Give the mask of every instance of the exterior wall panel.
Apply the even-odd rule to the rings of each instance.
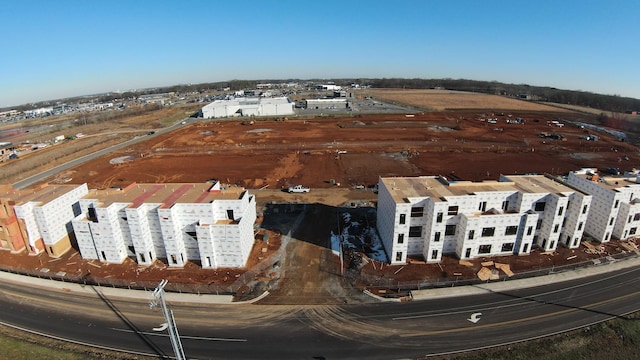
[[[577,230],[578,223],[587,217],[579,213],[584,205],[590,205],[591,197],[563,184],[556,178],[538,176],[501,176],[499,181],[472,182],[452,181],[440,176],[409,178],[379,178],[378,230],[392,265],[406,262],[406,257],[397,254],[415,255],[414,250],[422,249],[422,256],[426,262],[440,262],[443,254],[453,254],[462,260],[478,257],[518,254],[523,255],[530,253],[535,245],[546,251],[556,250],[561,233],[566,233],[572,240],[581,237],[583,229]],[[399,236],[409,240],[401,243],[396,242]],[[570,208],[570,200],[575,194],[575,200]]]

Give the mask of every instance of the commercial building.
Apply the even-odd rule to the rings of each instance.
[[[220,183],[186,184],[134,184],[122,189],[93,190],[79,201],[82,214],[73,219],[72,224],[82,257],[109,263],[122,263],[128,256],[134,256],[140,265],[150,265],[156,258],[166,258],[170,267],[183,267],[188,260],[199,260],[204,268],[231,267],[244,267],[254,242],[253,228],[256,218],[255,198],[242,188],[222,189]]]
[[[71,222],[80,212],[79,202],[80,198],[88,193],[87,185],[49,185],[30,190],[15,190],[8,186],[4,187],[0,201],[0,240],[1,248],[17,252],[26,249],[32,254],[38,254],[45,250],[51,257],[58,257],[71,249],[71,243],[69,235],[72,230]]]
[[[545,251],[554,251],[559,243],[571,248],[579,247],[592,197],[549,176],[538,175],[502,176],[498,181],[471,182],[467,181],[451,181],[442,176],[380,178],[378,185],[377,227],[386,252],[392,265],[407,263],[407,256],[421,256],[428,262],[440,262],[443,253],[454,253],[461,259],[469,259],[484,256],[509,255],[513,254],[522,255],[529,254],[535,245]]]
[[[619,176],[599,176],[596,169],[584,169],[574,172],[570,172],[566,181],[570,185],[575,187],[591,195],[593,199],[585,231],[589,235],[600,242],[609,242],[613,236],[619,239],[625,239],[631,236],[639,235],[638,229],[640,225],[640,178],[636,175],[631,177]]]
[[[201,114],[203,118],[219,118],[232,117],[255,116],[283,116],[295,114],[294,109],[294,104],[288,97],[275,97],[271,98],[261,97],[248,97],[246,98],[238,98],[227,100],[217,100],[205,106],[201,110]]]
[[[5,161],[9,159],[14,158],[17,156],[16,152],[16,148],[17,148],[13,143],[9,142],[0,142],[0,161]]]
[[[338,85],[334,84],[322,84],[318,85],[315,85],[311,87],[312,90],[323,91],[338,91],[342,89],[342,87]]]
[[[308,109],[344,109],[348,108],[348,103],[346,98],[328,98],[326,99],[309,99],[305,100],[305,107]]]

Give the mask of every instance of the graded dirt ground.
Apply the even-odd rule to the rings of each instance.
[[[112,280],[120,284],[151,285],[163,278],[192,289],[228,288],[243,279],[247,282],[238,289],[238,297],[249,297],[269,288],[271,293],[264,303],[336,303],[348,296],[357,301],[357,282],[348,282],[341,277],[338,258],[330,252],[331,232],[337,232],[339,216],[348,210],[370,222],[374,222],[376,194],[367,189],[354,188],[376,184],[379,177],[400,176],[443,175],[454,179],[471,180],[498,179],[500,174],[548,173],[556,175],[586,167],[619,167],[628,171],[639,161],[640,155],[634,145],[603,133],[598,133],[599,141],[587,141],[583,137],[590,133],[570,123],[584,116],[564,111],[489,111],[466,110],[407,114],[361,115],[307,119],[255,119],[253,126],[242,120],[204,120],[184,126],[174,132],[151,137],[146,141],[91,161],[58,175],[52,180],[72,184],[87,183],[90,188],[124,187],[133,182],[202,182],[215,179],[228,186],[243,186],[256,195],[259,214],[264,215],[257,224],[257,242],[245,269],[202,270],[197,262],[192,262],[183,270],[170,270],[162,260],[147,268],[138,266],[130,259],[122,265],[108,265],[83,261],[72,252],[62,259],[51,259],[43,255],[31,257],[22,254],[0,257],[15,267],[26,266],[58,272]],[[360,270],[378,290],[411,282],[415,283],[459,276],[474,278],[480,267],[477,260],[466,266],[460,265],[455,258],[446,258],[441,266],[421,264],[421,259],[414,259],[404,267],[393,267],[370,261]],[[581,247],[579,251],[560,250],[554,254],[533,254],[527,257],[504,258],[496,260],[510,265],[515,272],[567,263],[569,258],[575,262],[595,258]],[[310,194],[288,194],[282,190],[297,183],[313,188]],[[270,261],[279,263],[278,269],[267,267],[258,274],[243,275],[250,268]],[[541,133],[562,135],[562,139],[541,138]],[[303,209],[285,210],[291,204],[306,204]],[[549,121],[565,122],[564,127],[549,126]],[[518,118],[524,119],[523,123],[515,124],[506,122]],[[601,256],[618,251],[613,248],[605,251]],[[127,159],[119,164],[113,159]],[[265,232],[270,240],[263,242]],[[278,287],[271,286],[279,279]]]
[[[283,121],[259,120],[253,125],[245,125],[240,121],[202,121],[87,163],[66,173],[63,178],[70,183],[88,183],[90,188],[122,187],[134,182],[201,182],[214,179],[252,189],[264,188],[280,189],[299,184],[316,188],[345,187],[376,184],[378,177],[433,175],[447,175],[466,180],[496,179],[502,174],[548,173],[555,175],[586,167],[619,167],[629,170],[640,158],[636,146],[599,132],[600,141],[589,141],[582,139],[589,132],[567,123],[563,128],[547,126],[547,122],[560,118],[570,120],[571,114],[550,112],[512,112],[503,116],[469,111],[463,112],[422,113],[407,117],[403,114],[389,115],[366,115],[349,117]],[[562,134],[564,139],[554,140],[539,137],[541,133]],[[506,119],[524,118],[525,124],[507,124]],[[127,156],[130,161],[113,165],[110,160]],[[498,119],[495,124],[489,123],[488,118]]]
[[[167,126],[187,117],[197,109],[197,103],[150,110],[137,106],[124,111],[115,111],[92,114],[78,114],[53,116],[45,118],[33,119],[12,123],[0,123],[1,140],[19,144],[19,161],[0,161],[0,183],[14,183],[45,170],[110,146],[118,144],[138,136],[144,136],[148,131]],[[45,143],[58,136],[74,137],[78,134],[84,134],[74,140],[54,143],[43,149],[32,151],[32,146]]]

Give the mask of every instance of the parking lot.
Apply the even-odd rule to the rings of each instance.
[[[406,113],[413,113],[421,111],[408,106],[398,105],[373,99],[360,90],[355,92],[347,92],[346,102],[348,106],[342,107],[330,105],[329,108],[304,108],[296,107],[296,114],[301,116],[310,115],[320,116],[343,115],[348,114],[352,115],[363,114],[383,114]],[[324,99],[325,97],[332,96],[330,93],[314,92],[299,94],[295,97],[302,97],[306,99]]]

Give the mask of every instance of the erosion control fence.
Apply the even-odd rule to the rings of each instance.
[[[104,287],[120,288],[134,290],[154,291],[160,281],[144,281],[109,278],[103,278],[92,276],[86,276],[61,272],[43,272],[38,270],[18,268],[4,265],[0,265],[0,271],[8,272],[20,275],[65,282]],[[165,286],[165,291],[170,292],[184,293],[203,294],[233,295],[238,288],[234,284],[227,286],[223,286],[216,284],[190,284],[175,282],[170,282]]]
[[[470,285],[501,281],[506,281],[547,275],[584,268],[599,266],[638,257],[639,255],[629,252],[627,252],[570,264],[560,266],[542,267],[523,272],[519,272],[510,277],[502,273],[497,279],[484,281],[477,278],[449,277],[445,278],[427,279],[411,281],[397,281],[392,278],[384,277],[364,272],[361,272],[352,279],[350,273],[350,280],[355,283],[363,284],[366,289],[385,289],[390,291],[386,295],[394,297],[398,294],[402,294],[412,290],[417,290]]]

